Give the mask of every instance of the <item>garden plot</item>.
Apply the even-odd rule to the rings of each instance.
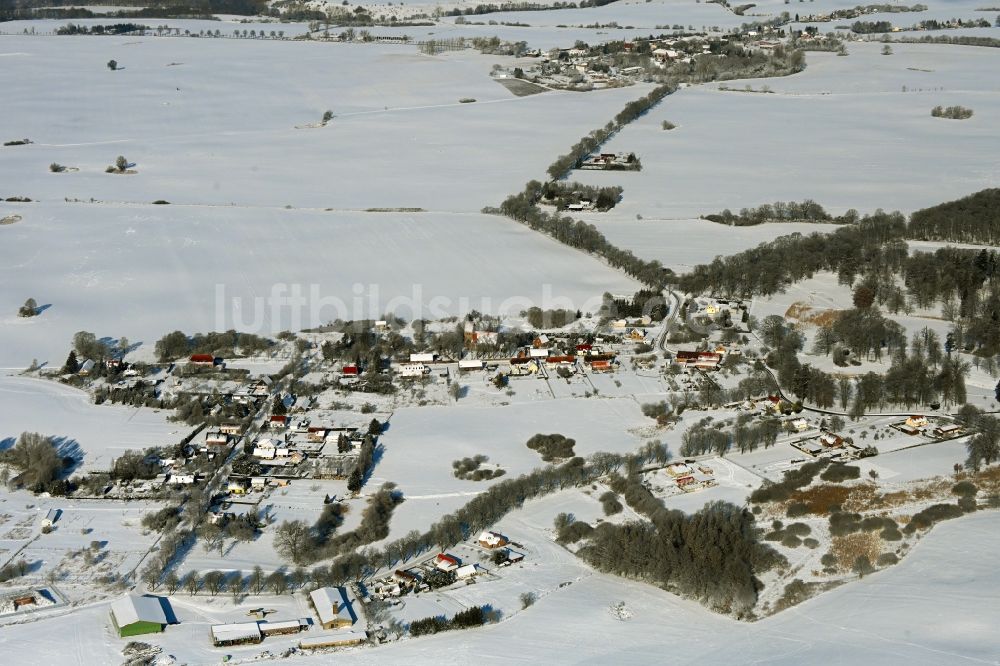
[[[639,284],[593,259],[504,218],[474,214],[335,213],[303,210],[52,204],[36,208],[32,224],[2,228],[13,233],[1,246],[4,315],[0,317],[1,365],[25,368],[33,357],[61,367],[74,332],[84,330],[149,345],[170,331],[240,330],[266,334],[309,327],[334,320],[376,318],[390,310],[407,319],[422,317],[434,319],[475,309],[485,312],[519,312],[532,305],[598,309],[602,292],[632,293]],[[16,311],[29,295],[52,307],[30,320],[16,317]],[[44,270],[43,263],[63,266],[63,271]],[[517,259],[517,271],[504,257]]]
[[[913,86],[917,72],[906,70],[909,54],[920,54],[920,48],[941,49],[945,46],[915,47],[896,57],[877,56],[877,44],[851,46],[860,54],[829,64],[836,56],[807,54],[807,62],[827,63],[815,76],[811,69],[792,77],[729,83],[733,88],[769,86],[784,92],[768,94],[718,90],[718,83],[680,90],[617,135],[602,149],[608,152],[637,152],[643,164],[642,172],[573,172],[572,178],[591,185],[621,185],[624,189],[623,201],[610,213],[594,217],[594,223],[611,237],[621,220],[693,217],[777,201],[814,199],[835,215],[853,207],[864,212],[881,208],[908,212],[994,186],[1000,170],[1000,139],[992,129],[1000,115],[1000,93],[991,82],[1000,55],[993,49],[959,49],[954,84],[946,84],[948,73],[934,78],[928,88],[945,86],[943,91],[901,92],[904,85]],[[868,49],[874,58],[894,59],[869,88],[822,95],[835,78],[861,80],[869,64]],[[970,120],[945,122],[929,115],[933,106],[958,104],[975,109]],[[691,237],[678,235],[661,241],[687,244]],[[666,119],[678,128],[665,132],[660,125]],[[914,58],[913,66],[926,65],[927,57]],[[642,243],[624,245],[641,251]]]
[[[0,547],[7,549],[1,561],[25,559],[31,568],[29,575],[39,577],[54,574],[60,583],[92,586],[97,578],[107,575],[123,575],[135,570],[160,535],[146,532],[140,522],[144,515],[162,508],[159,504],[140,501],[123,502],[90,500],[69,502],[61,498],[37,499],[24,491],[0,494],[0,510],[12,516],[11,521],[2,527],[14,525],[16,529],[0,533]],[[59,514],[50,533],[42,533],[41,520],[50,509],[59,509]],[[83,555],[86,550],[91,551],[89,558]]]
[[[256,508],[262,515],[273,519],[253,541],[245,542],[226,540],[222,550],[205,550],[203,541],[199,541],[184,560],[180,571],[196,570],[200,571],[216,569],[224,571],[234,570],[248,572],[256,565],[260,565],[271,571],[287,564],[274,550],[274,537],[277,526],[284,521],[302,520],[308,524],[314,524],[322,514],[325,495],[343,500],[347,495],[346,481],[300,479],[283,488],[272,489],[262,498],[258,492],[245,495],[246,501],[260,501]],[[344,521],[335,531],[334,535],[349,532],[359,526],[367,500],[362,496],[346,500],[348,511],[343,517]],[[228,511],[235,511],[242,506],[234,504]],[[371,485],[368,490],[376,490],[377,486]]]
[[[77,473],[109,469],[113,460],[128,450],[175,444],[191,431],[186,425],[168,422],[166,412],[107,405],[95,406],[85,392],[49,381],[18,377],[0,377],[0,447],[12,446],[22,432],[36,432],[56,438],[67,455],[82,455],[82,464],[72,470]],[[70,346],[68,338],[63,346]]]

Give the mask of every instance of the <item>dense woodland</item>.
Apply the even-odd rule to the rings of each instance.
[[[687,597],[696,599],[711,609],[739,617],[749,617],[762,586],[756,576],[784,562],[784,558],[758,538],[758,531],[752,513],[726,502],[712,502],[693,514],[668,509],[641,482],[639,476],[619,477],[612,480],[612,488],[621,495],[632,509],[646,517],[648,521],[632,521],[620,525],[604,522],[593,529],[578,554],[599,570],[646,581]]]

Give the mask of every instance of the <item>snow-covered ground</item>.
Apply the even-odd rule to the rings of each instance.
[[[608,152],[637,152],[644,170],[630,173],[590,171],[575,172],[571,178],[590,184],[623,186],[623,201],[610,213],[594,216],[594,223],[611,236],[616,226],[641,214],[644,226],[657,218],[688,218],[779,201],[815,200],[836,215],[852,207],[865,213],[879,208],[908,212],[994,186],[1000,176],[1000,138],[992,128],[1000,121],[1000,85],[992,74],[1000,65],[998,49],[933,45],[895,45],[893,56],[879,56],[879,44],[855,44],[846,58],[830,53],[807,53],[807,70],[791,77],[727,82],[735,91],[720,91],[717,83],[680,90],[614,137],[605,147]],[[944,121],[929,114],[932,107],[959,104],[974,109],[975,115],[967,121]],[[739,92],[747,84],[757,91],[765,84],[775,93]],[[649,238],[641,237],[628,246],[638,251]],[[660,127],[665,119],[677,128],[666,132]]]
[[[169,331],[241,330],[265,334],[311,327],[337,319],[374,319],[390,311],[409,320],[420,318],[434,319],[470,311],[518,313],[533,305],[597,311],[602,292],[632,293],[639,285],[596,260],[502,217],[477,214],[328,212],[315,210],[71,204],[59,203],[31,208],[23,222],[0,229],[9,242],[0,243],[0,275],[3,279],[0,366],[26,368],[33,358],[61,367],[75,332],[84,330],[149,346]],[[51,307],[34,319],[17,318],[16,311],[28,296]],[[60,266],[60,270],[29,270],[44,265]]]
[[[65,449],[65,455],[82,455],[82,463],[74,472],[109,469],[112,460],[126,451],[175,444],[189,433],[190,429],[182,423],[170,423],[165,412],[108,405],[95,406],[87,393],[55,382],[23,377],[0,376],[0,448],[11,447],[22,432],[36,432],[56,438]]]

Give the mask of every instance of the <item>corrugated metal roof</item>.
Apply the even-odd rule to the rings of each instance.
[[[134,595],[127,595],[112,603],[111,610],[119,628],[141,621],[162,624],[168,624],[167,619],[159,598]]]

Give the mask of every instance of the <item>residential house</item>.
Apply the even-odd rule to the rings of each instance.
[[[436,569],[447,572],[456,570],[461,564],[459,559],[451,555],[443,553],[439,553],[434,560]]]
[[[206,432],[205,437],[205,446],[225,446],[229,444],[229,436],[220,430]]]
[[[504,536],[494,532],[488,531],[484,531],[479,535],[478,542],[480,546],[490,549],[506,546],[509,542]]]
[[[319,618],[319,625],[325,629],[336,629],[350,627],[359,621],[354,606],[358,601],[351,599],[345,587],[323,587],[312,591],[310,595],[310,600]]]

